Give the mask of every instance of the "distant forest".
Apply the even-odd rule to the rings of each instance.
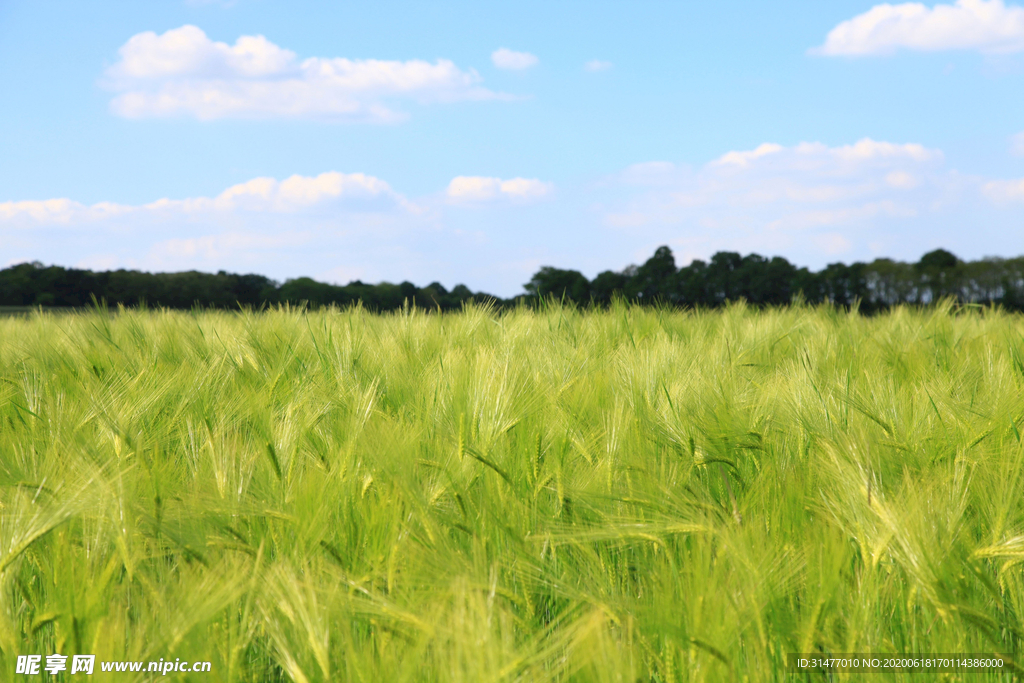
[[[617,297],[643,304],[659,303],[685,307],[714,307],[742,299],[753,305],[787,305],[797,296],[810,303],[828,302],[848,308],[856,303],[864,313],[876,312],[900,304],[925,305],[950,296],[963,303],[994,304],[1013,311],[1024,311],[1024,257],[963,261],[943,248],[927,253],[916,264],[878,258],[870,263],[832,264],[817,272],[795,266],[783,258],[719,251],[707,262],[698,259],[679,269],[670,248],[662,246],[641,266],[632,265],[621,271],[604,271],[590,281],[578,271],[543,266],[524,287],[524,294],[505,300],[458,285],[449,291],[437,281],[421,288],[409,282],[368,284],[356,280],[346,285],[333,285],[302,277],[278,283],[262,275],[200,272],[152,273],[124,270],[97,272],[27,262],[0,270],[0,307],[88,307],[95,301],[109,305],[163,307],[176,309],[257,307],[284,303],[317,306],[345,306],[359,302],[368,309],[380,311],[396,310],[407,304],[431,309],[452,310],[471,300],[505,307],[552,297],[585,305],[607,305]]]

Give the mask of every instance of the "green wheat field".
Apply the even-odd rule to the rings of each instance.
[[[371,313],[361,310],[231,312],[107,311],[0,317],[0,678],[51,680],[14,674],[17,654],[95,654],[98,660],[207,660],[212,673],[171,674],[158,680],[418,682],[634,682],[832,680],[819,673],[786,673],[786,653],[1016,653],[1024,630],[1024,318],[993,310],[946,305],[869,317],[821,306],[757,311],[740,304],[712,313],[614,305],[605,311],[551,305],[539,310]],[[1012,680],[1004,674],[872,674],[871,680]],[[101,673],[90,680],[153,680],[152,674]]]

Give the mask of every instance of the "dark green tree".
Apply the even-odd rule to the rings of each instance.
[[[659,300],[673,303],[677,298],[675,291],[675,278],[677,271],[674,256],[668,246],[661,246],[655,251],[654,255],[635,271],[630,278],[625,288],[625,295],[631,299],[635,298],[645,302],[654,302]]]
[[[594,302],[601,305],[608,305],[616,295],[622,295],[629,279],[625,274],[612,271],[603,271],[597,275],[590,285],[591,296]]]
[[[580,303],[586,303],[590,297],[590,283],[585,276],[574,270],[563,270],[548,266],[543,266],[524,287],[527,293],[532,296],[539,297],[553,296],[559,299],[565,298]]]

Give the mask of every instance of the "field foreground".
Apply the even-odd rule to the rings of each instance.
[[[1024,622],[1024,318],[991,311],[906,310],[869,318],[825,308],[689,313],[623,307],[590,313],[554,306],[542,311],[370,314],[360,310],[250,313],[101,312],[0,319],[0,680],[38,679],[14,674],[17,654],[95,654],[98,660],[210,660],[212,672],[166,677],[200,681],[761,681],[805,679],[785,673],[786,652],[961,653],[1018,651]],[[935,675],[931,680],[1009,680],[1009,675]],[[99,672],[91,680],[150,680],[151,675]],[[926,680],[921,674],[872,674],[871,680]]]

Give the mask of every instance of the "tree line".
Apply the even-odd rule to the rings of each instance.
[[[609,303],[616,295],[640,302],[658,302],[691,307],[716,307],[741,298],[754,305],[785,305],[798,296],[810,303],[830,302],[846,308],[857,303],[860,311],[873,312],[901,304],[925,305],[950,296],[962,303],[995,304],[1011,310],[1024,311],[1024,257],[1007,259],[991,257],[975,261],[963,261],[944,248],[928,252],[915,264],[885,258],[850,264],[834,263],[817,272],[795,266],[782,257],[767,258],[754,253],[744,256],[734,252],[717,252],[709,261],[695,260],[686,266],[677,269],[672,251],[663,245],[641,266],[630,266],[620,272],[606,271],[589,280],[577,271],[542,267],[524,287],[530,295],[563,297],[579,302]]]
[[[141,306],[189,309],[196,306],[214,308],[258,307],[283,303],[317,306],[335,305],[346,306],[360,302],[369,309],[379,311],[398,310],[408,301],[420,306],[448,310],[458,309],[467,299],[501,301],[482,293],[474,294],[464,285],[458,285],[449,291],[437,281],[421,288],[409,282],[369,284],[357,280],[345,285],[333,285],[305,277],[288,280],[282,284],[259,274],[234,274],[223,271],[213,274],[194,271],[170,273],[151,273],[129,270],[96,272],[33,263],[18,264],[0,271],[0,306],[85,307],[98,303],[136,307]]]
[[[880,311],[899,304],[925,305],[950,296],[963,303],[996,304],[1010,310],[1024,311],[1024,257],[963,261],[943,248],[927,253],[916,264],[881,258],[868,263],[834,263],[817,272],[795,266],[784,258],[726,252],[716,253],[708,262],[697,260],[678,268],[671,250],[663,245],[644,264],[600,273],[591,281],[578,271],[543,266],[524,287],[526,293],[506,300],[458,284],[450,291],[436,281],[422,288],[410,282],[368,284],[357,280],[344,285],[331,285],[304,276],[279,283],[263,275],[201,272],[153,273],[125,270],[97,272],[27,262],[0,270],[0,307],[86,307],[94,304],[190,309],[195,306],[218,308],[256,307],[286,303],[315,306],[360,304],[373,311],[390,311],[409,305],[446,311],[456,309],[468,301],[487,302],[501,308],[553,297],[583,305],[606,305],[616,298],[643,304],[657,303],[687,307],[714,307],[742,299],[753,305],[785,305],[797,297],[811,303],[829,302],[846,308],[855,304],[865,313]]]

